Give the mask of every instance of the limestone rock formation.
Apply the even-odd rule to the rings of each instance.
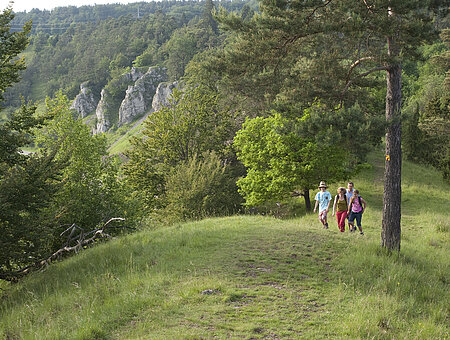
[[[133,85],[128,86],[125,96],[119,108],[119,119],[118,126],[133,121],[138,117],[151,110],[153,98],[157,90],[159,84],[167,80],[166,70],[159,67],[150,67],[148,71],[138,79],[136,81]]]
[[[113,96],[105,87],[101,92],[101,97],[96,109],[97,123],[96,129],[94,131],[95,134],[106,132],[112,127],[113,123],[118,122],[117,113],[118,107],[125,95],[125,88],[131,83],[135,82],[142,77],[146,73],[138,69],[133,67],[130,72],[121,75],[119,79],[116,79],[110,87],[112,87],[116,90],[124,87],[124,91],[113,91],[120,93]]]
[[[70,107],[72,109],[76,110],[79,114],[81,118],[83,118],[95,112],[98,102],[95,97],[92,91],[88,86],[88,82],[85,82],[80,85],[80,92],[75,98]]]
[[[172,83],[160,83],[153,98],[152,105],[152,112],[160,110],[163,106],[169,106],[170,104],[170,99],[175,88],[180,90],[181,86],[180,81],[176,81]]]
[[[93,131],[97,134],[106,132],[111,126],[110,118],[109,120],[107,115],[108,103],[108,97],[110,97],[109,93],[104,89],[101,92],[101,98],[98,104],[96,109],[97,123],[97,127],[95,131]]]

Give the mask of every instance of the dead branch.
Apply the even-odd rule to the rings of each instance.
[[[73,224],[59,235],[61,236],[70,231],[68,238],[64,246],[49,256],[48,258],[40,260],[16,271],[4,272],[0,272],[0,279],[8,281],[17,281],[17,280],[33,271],[38,270],[49,265],[53,261],[61,259],[65,255],[73,252],[77,253],[85,247],[93,243],[99,239],[109,239],[112,237],[104,231],[112,221],[124,221],[124,218],[111,218],[99,228],[97,228],[86,234],[84,230],[75,224]],[[73,236],[78,229],[80,232],[77,236]],[[120,228],[129,228],[126,226],[120,226]],[[75,245],[70,246],[75,240]],[[92,234],[92,236],[88,238],[85,237]],[[112,226],[108,227],[112,229]]]
[[[347,76],[346,82],[348,82],[350,79],[352,73],[355,68],[364,61],[368,60],[372,60],[375,58],[371,57],[364,57],[357,60],[350,66]]]
[[[348,80],[346,85],[344,88],[343,93],[344,93],[348,90],[349,86],[353,83],[355,79],[361,78],[365,77],[370,74],[377,71],[383,71],[381,70],[388,71],[388,67],[386,66],[378,66],[380,67],[376,67],[368,71],[361,74],[360,74],[352,80]]]
[[[366,0],[363,0],[364,3],[369,12],[372,14],[374,13],[372,8],[374,7],[370,5],[369,5]]]

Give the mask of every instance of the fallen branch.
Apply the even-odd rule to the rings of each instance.
[[[65,255],[72,252],[78,253],[81,250],[98,239],[108,239],[112,237],[105,232],[106,227],[113,221],[124,221],[124,218],[112,218],[105,223],[104,223],[102,227],[94,229],[94,230],[86,234],[83,229],[75,224],[72,225],[59,235],[62,236],[70,231],[66,242],[64,246],[49,256],[48,258],[40,260],[16,271],[4,272],[0,272],[0,279],[8,281],[15,281],[35,270],[37,270],[47,266],[55,260],[59,260]],[[78,229],[81,233],[74,237],[73,236]],[[129,228],[124,225],[119,228]],[[86,236],[93,234],[90,238],[86,238]],[[75,241],[75,245],[69,245]],[[118,228],[116,225],[114,228]]]

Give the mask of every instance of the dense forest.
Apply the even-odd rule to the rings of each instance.
[[[208,1],[175,1],[58,8],[52,11],[33,10],[28,13],[15,13],[9,8],[0,13],[0,80],[4,120],[0,126],[0,249],[0,279],[14,280],[26,273],[24,269],[57,251],[64,242],[76,242],[91,230],[95,235],[110,218],[126,218],[126,228],[117,226],[111,233],[142,227],[212,216],[270,210],[272,205],[289,204],[293,196],[303,196],[306,210],[310,210],[310,192],[322,179],[332,183],[346,180],[366,165],[367,152],[382,144],[386,146],[385,198],[400,202],[401,157],[437,167],[446,179],[450,178],[449,119],[450,93],[448,12],[444,1],[361,1],[356,4],[352,1],[265,1]],[[69,108],[82,83],[88,82],[98,95],[103,88],[112,93],[122,87],[118,80],[133,68],[148,68],[153,66],[165,68],[169,81],[183,80],[183,89],[175,89],[168,105],[150,114],[143,124],[142,131],[120,155],[108,155],[108,133],[92,135],[88,126]],[[399,221],[401,215],[396,204],[387,204],[390,208],[383,213],[382,245],[392,250],[400,250]],[[34,144],[33,154],[24,154],[20,149]],[[73,234],[66,240],[65,233],[71,225]]]
[[[244,12],[249,14],[251,3],[240,1],[224,1],[217,4],[193,1],[164,1],[162,2],[146,2],[123,5],[102,5],[75,7],[62,7],[49,11],[33,10],[27,13],[17,13],[11,24],[11,31],[18,30],[25,22],[32,21],[32,28],[29,45],[26,51],[27,68],[21,76],[22,81],[5,94],[6,106],[20,106],[20,94],[27,99],[36,100],[51,96],[61,89],[72,100],[76,95],[82,82],[91,81],[94,88],[101,89],[113,78],[125,72],[127,68],[158,65],[166,66],[171,79],[179,78],[184,75],[184,68],[193,56],[203,50],[221,44],[220,35],[211,14],[212,6],[222,6],[229,10],[240,11],[245,7]]]

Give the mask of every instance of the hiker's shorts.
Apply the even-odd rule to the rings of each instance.
[[[358,212],[355,212],[351,211],[349,216],[348,219],[348,223],[350,224],[354,224],[354,220],[356,219],[356,223],[358,227],[361,227],[362,211]]]

